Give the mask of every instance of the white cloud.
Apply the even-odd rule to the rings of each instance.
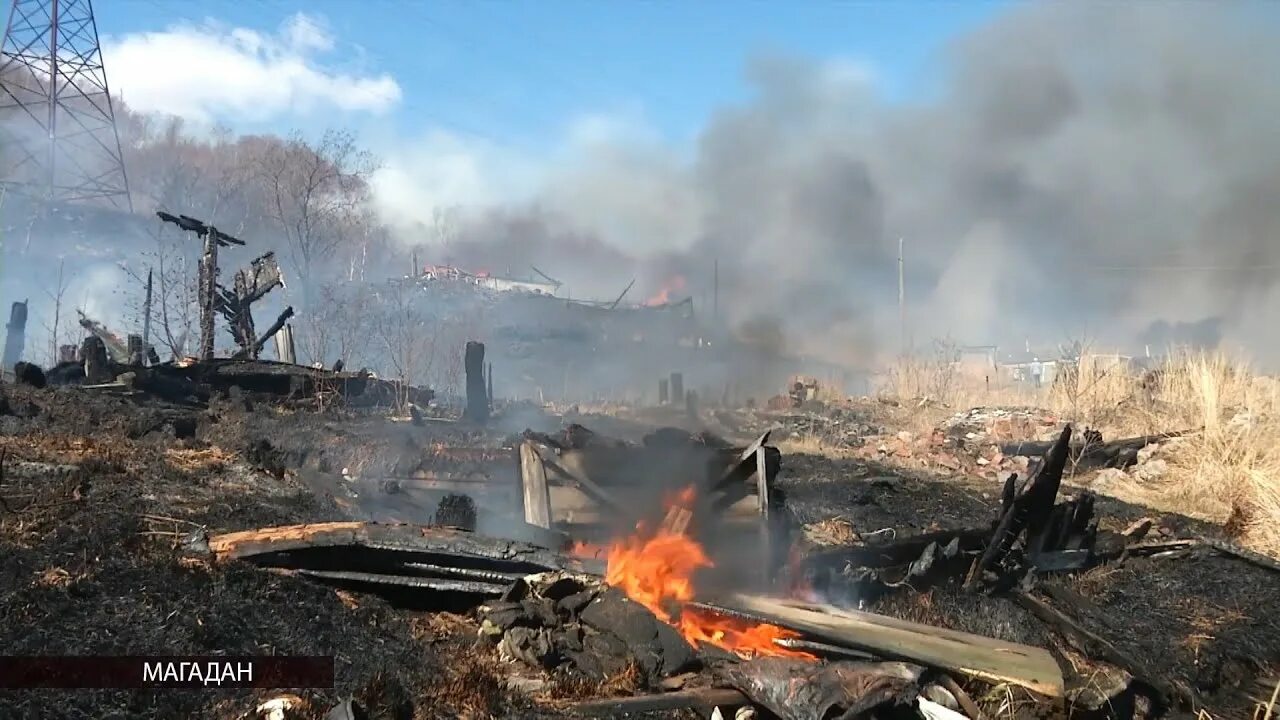
[[[103,40],[104,61],[115,89],[136,110],[169,114],[200,122],[223,120],[255,122],[328,110],[375,113],[387,112],[401,100],[401,87],[390,74],[363,74],[340,71],[326,66],[320,56],[334,49],[335,40],[323,19],[299,13],[287,19],[274,35],[245,28],[230,28],[208,19],[201,25],[182,23],[160,32],[137,33]]]

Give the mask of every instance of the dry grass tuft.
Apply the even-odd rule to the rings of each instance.
[[[231,455],[219,447],[215,446],[205,449],[168,448],[164,451],[166,460],[170,466],[180,471],[188,473],[218,472],[225,468],[233,459]]]

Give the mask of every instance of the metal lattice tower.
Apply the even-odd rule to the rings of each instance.
[[[91,0],[14,0],[0,51],[0,185],[48,203],[104,201],[118,208],[132,210],[115,117],[103,62]]]

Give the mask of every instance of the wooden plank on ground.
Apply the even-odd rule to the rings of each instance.
[[[866,612],[840,609],[832,606],[738,594],[724,600],[722,604],[732,610],[740,610],[782,626],[821,638],[829,642],[871,652],[890,659],[914,662],[954,672],[993,683],[1011,683],[1050,697],[1063,697],[1064,689],[1061,670],[1051,654],[1045,649],[1017,644]]]
[[[530,573],[543,569],[556,569],[601,574],[603,570],[592,563],[525,542],[490,537],[457,529],[417,525],[343,521],[336,522],[264,528],[208,537],[207,546],[216,561],[243,559],[295,550],[334,547],[357,547],[397,552],[444,555],[461,555],[490,559],[502,564],[520,564]]]
[[[604,717],[622,714],[669,711],[691,708],[708,709],[715,707],[735,708],[751,704],[746,696],[735,689],[701,688],[659,694],[586,701],[569,706],[568,710],[572,715],[591,717]]]
[[[524,518],[529,524],[544,528],[551,528],[551,515],[550,498],[545,469],[542,459],[532,441],[523,441],[520,446],[519,452],[520,462],[520,473],[523,491]]]
[[[763,587],[767,587],[773,577],[774,561],[772,530],[772,524],[770,516],[770,495],[767,470],[767,454],[762,444],[756,451],[756,466],[755,473],[757,488],[757,496],[760,525],[759,529],[761,548],[761,567]]]

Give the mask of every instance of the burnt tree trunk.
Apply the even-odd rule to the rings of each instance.
[[[478,342],[468,341],[465,346],[464,365],[466,384],[466,407],[463,418],[478,423],[485,423],[489,416],[489,408],[485,378],[484,345]]]
[[[7,331],[3,354],[3,369],[7,372],[12,371],[13,366],[21,359],[25,348],[25,331],[28,313],[27,301],[14,302],[11,307],[10,320],[6,327]]]
[[[202,237],[204,243],[203,252],[199,268],[199,281],[200,331],[200,347],[199,356],[201,360],[212,360],[214,355],[214,336],[216,301],[216,286],[218,245],[214,232],[210,229],[205,232]]]

